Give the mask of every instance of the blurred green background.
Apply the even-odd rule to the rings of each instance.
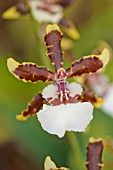
[[[26,161],[23,157],[27,159],[29,167],[30,170],[36,170],[43,169],[43,163],[46,156],[49,154],[59,167],[63,166],[71,168],[73,170],[82,170],[80,164],[84,164],[86,159],[86,146],[90,137],[101,138],[113,140],[113,119],[104,113],[99,109],[95,109],[94,114],[94,118],[91,122],[88,128],[86,133],[70,133],[70,137],[66,134],[64,138],[60,140],[57,136],[50,135],[43,130],[40,125],[36,117],[32,117],[24,122],[17,121],[14,117],[27,107],[27,103],[41,90],[43,89],[46,84],[41,82],[35,83],[25,83],[20,81],[10,74],[7,68],[7,58],[12,57],[20,62],[27,61],[35,62],[39,65],[45,65],[51,69],[50,62],[46,55],[45,47],[43,39],[41,39],[36,35],[36,31],[34,29],[32,21],[30,17],[25,18],[21,18],[18,20],[8,20],[2,19],[2,13],[8,8],[13,5],[19,2],[15,0],[3,1],[5,0],[0,0],[0,144],[1,148],[6,144],[6,148],[11,146],[5,143],[12,142],[17,150],[14,154],[18,161],[21,159],[20,164],[24,164]],[[71,6],[65,10],[65,17],[74,22],[79,31],[81,36],[80,40],[74,41],[72,42],[74,43],[73,54],[78,58],[92,53],[92,50],[96,47],[98,42],[101,40],[107,41],[112,50],[113,46],[113,0],[79,0]],[[113,170],[113,146],[105,147],[104,152],[103,159],[105,166],[101,169],[106,170]],[[106,73],[110,78],[111,81],[113,81],[113,60],[111,55],[110,63],[108,65],[106,69]],[[17,152],[20,152],[21,157],[17,157]],[[11,170],[9,169],[4,169],[1,165],[0,170]],[[37,32],[40,25],[37,22]],[[0,155],[2,155],[5,151],[1,152],[0,149]],[[18,169],[24,170],[26,167]],[[13,154],[9,154],[8,158]],[[0,162],[3,161],[0,157]],[[4,163],[6,158],[4,157]],[[6,153],[8,154],[8,150]]]

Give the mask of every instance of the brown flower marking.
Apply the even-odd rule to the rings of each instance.
[[[103,104],[103,99],[99,97],[96,96],[98,95],[94,95],[96,94],[92,91],[84,89],[81,96],[79,96],[78,100],[82,102],[89,102],[93,104],[94,106],[98,108],[99,107]]]
[[[13,74],[18,78],[24,81],[38,82],[36,81],[41,80],[44,82],[48,80],[54,80],[54,73],[51,72],[47,69],[43,67],[40,67],[33,63],[21,63],[21,64],[17,62],[11,58],[8,61],[8,65],[9,69],[12,73]]]
[[[98,70],[103,67],[103,63],[102,60],[101,60],[97,57],[95,56],[94,56],[87,58],[83,58],[78,61],[76,61],[72,64],[71,68],[67,69],[67,71],[68,77],[77,76],[77,75],[80,76],[87,73],[94,73]]]
[[[45,39],[47,50],[47,54],[50,58],[50,59],[56,70],[57,70],[62,67],[63,61],[62,56],[61,43],[61,39],[63,35],[60,31],[56,30],[52,30],[54,31],[49,32],[51,31],[47,32],[47,36],[46,34]]]
[[[103,143],[101,139],[97,140],[95,140],[91,138],[89,143],[87,147],[87,155],[86,166],[88,170],[100,170],[102,168],[103,164],[101,160],[103,148]]]
[[[28,109],[24,111],[19,115],[18,114],[16,118],[19,120],[25,120],[29,117],[34,115],[41,109],[43,105],[46,101],[42,96],[42,94],[40,93],[37,95],[36,95],[28,105]]]

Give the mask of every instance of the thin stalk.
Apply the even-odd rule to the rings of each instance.
[[[70,151],[71,156],[70,154],[71,159],[70,161],[71,163],[71,167],[72,165],[73,170],[85,170],[85,163],[83,157],[83,155],[81,151],[79,142],[75,133],[73,132],[68,132],[67,135],[68,140],[70,145],[71,153]]]
[[[37,20],[36,22],[32,15],[31,10],[30,12],[30,19],[33,32],[35,39],[36,43],[37,41],[37,47],[39,43],[40,44],[40,48],[39,46],[38,51],[39,49],[38,53],[40,54],[40,58],[41,62],[44,66],[48,68],[49,67],[50,67],[49,63],[47,62],[45,58],[46,54],[45,49],[43,46],[42,44],[41,46],[42,43],[40,38],[39,37],[39,28],[40,30],[38,23],[37,25]]]

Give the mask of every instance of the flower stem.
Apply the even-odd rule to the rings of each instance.
[[[37,22],[37,20],[36,22],[32,15],[32,13],[30,10],[30,19],[33,32],[35,39],[36,43],[37,41],[37,46],[38,52],[40,55],[41,64],[47,67],[48,68],[49,67],[49,63],[46,61],[45,56],[46,56],[45,53],[46,55],[45,50],[41,42],[41,39],[39,37],[39,28],[40,30],[39,25]]]
[[[68,132],[67,134],[68,142],[69,140],[71,150],[69,158],[71,169],[72,170],[85,170],[85,160],[83,159],[83,155],[81,151],[80,145],[77,138],[76,134],[73,132]]]

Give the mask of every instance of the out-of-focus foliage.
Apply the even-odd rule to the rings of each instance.
[[[6,142],[0,145],[0,169],[6,169],[10,170],[14,169],[18,170],[22,169],[27,170],[37,170],[37,166],[39,170],[40,170],[40,167],[38,165],[38,161],[36,165],[35,165],[34,161],[32,164],[32,160],[30,160],[24,150],[21,148],[19,144],[9,141],[7,142]]]
[[[65,136],[62,140],[55,136],[50,135],[43,131],[36,117],[31,118],[25,122],[19,122],[14,117],[27,107],[27,104],[31,99],[34,96],[46,85],[41,82],[35,84],[31,83],[25,83],[18,80],[10,74],[7,68],[6,61],[7,57],[14,57],[18,62],[28,61],[35,62],[39,65],[44,65],[52,69],[50,65],[50,62],[46,55],[45,46],[42,39],[37,34],[40,26],[37,22],[37,32],[34,28],[34,24],[31,18],[15,20],[3,20],[1,15],[0,17],[0,90],[0,144],[2,144],[6,141],[11,140],[16,142],[20,144],[28,153],[28,157],[34,162],[40,163],[39,167],[43,168],[43,162],[46,156],[49,155],[52,157],[59,167],[62,165],[69,168],[73,170],[77,169],[82,170],[78,168],[80,163],[79,162],[85,162],[86,150],[86,144],[88,143],[88,139],[92,136],[96,138],[100,137],[105,139],[110,136],[110,140],[113,141],[113,129],[112,131],[113,119],[108,116],[99,109],[95,109],[94,114],[94,118],[91,122],[85,133],[75,133],[77,139],[78,137],[79,145],[79,151],[76,145],[73,149],[73,142],[76,140],[72,138],[68,140],[69,136]],[[81,57],[90,53],[92,54],[92,50],[96,47],[98,41],[102,40],[106,41],[113,49],[113,0],[97,0],[93,1],[87,0],[78,0],[77,3],[65,11],[65,15],[76,24],[81,36],[80,40],[73,41],[74,45],[73,50],[73,55],[77,58]],[[113,170],[113,151],[106,146],[104,150],[103,160],[104,164],[103,170]],[[8,1],[0,0],[0,15],[8,8],[18,2],[16,0],[12,0]],[[108,76],[109,76],[111,81],[113,81],[113,76],[112,72],[113,64],[112,53],[111,55],[111,59],[105,71]],[[69,63],[66,63],[65,66],[69,66]],[[80,157],[78,151],[82,153]],[[79,157],[79,161],[76,161]],[[78,162],[76,165],[75,162]],[[37,167],[38,170],[38,164]]]

